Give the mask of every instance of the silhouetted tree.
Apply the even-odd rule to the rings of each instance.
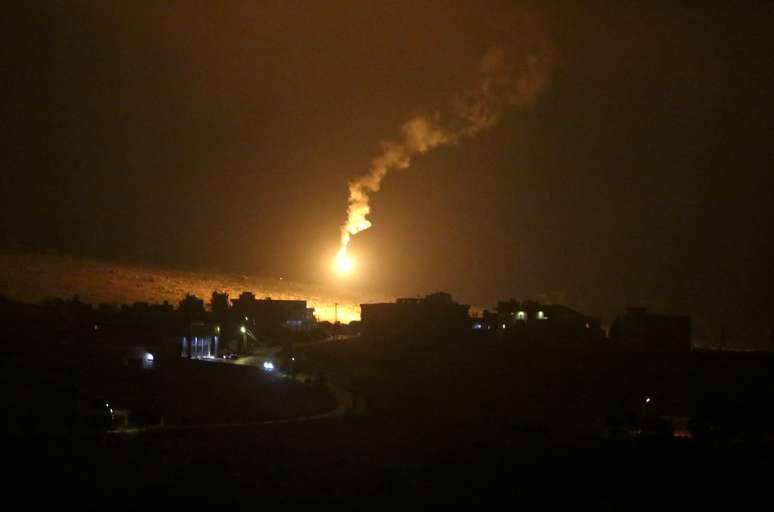
[[[213,291],[211,297],[210,305],[212,311],[214,315],[220,319],[224,318],[228,311],[229,307],[229,297],[227,292],[223,292]]]
[[[203,300],[199,298],[192,294],[186,294],[184,298],[180,301],[178,310],[191,316],[198,316],[204,314],[204,304]]]

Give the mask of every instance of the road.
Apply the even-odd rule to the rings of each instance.
[[[334,418],[350,414],[355,411],[356,403],[355,396],[347,390],[330,382],[325,382],[327,392],[335,399],[337,404],[335,408],[327,412],[315,415],[281,419],[249,422],[190,425],[172,425],[164,424],[143,428],[127,428],[111,432],[115,434],[138,434],[144,432],[158,430],[201,430],[227,428],[296,423]],[[269,356],[249,355],[233,360],[219,359],[203,360],[217,364],[231,364],[243,366],[252,366],[263,372],[263,362],[273,359]],[[314,377],[303,372],[295,373],[294,380],[301,382],[314,381]],[[273,374],[280,378],[292,378],[288,374],[275,369]]]
[[[309,417],[304,418],[305,420],[312,419],[328,418],[343,415],[353,411],[355,406],[355,399],[353,394],[345,389],[330,382],[326,382],[326,389],[334,398],[337,402],[337,407],[329,412]],[[252,366],[263,370],[263,362],[273,360],[272,357],[257,355],[248,355],[235,360],[221,360],[235,365]],[[315,381],[314,376],[301,372],[297,372],[293,378],[299,382]],[[276,375],[286,378],[291,378],[290,375],[279,370],[274,370]]]

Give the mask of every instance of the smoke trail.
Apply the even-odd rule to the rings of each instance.
[[[495,46],[490,48],[483,56],[479,64],[480,77],[477,86],[463,93],[453,102],[449,119],[442,123],[439,112],[429,115],[417,115],[402,125],[399,140],[383,142],[383,152],[373,159],[368,173],[349,183],[349,197],[346,222],[341,226],[341,244],[337,255],[340,262],[346,261],[348,245],[354,235],[371,227],[369,198],[371,193],[379,191],[383,179],[391,170],[409,168],[413,156],[421,154],[440,146],[456,144],[462,138],[471,137],[495,125],[507,107],[525,108],[532,105],[548,80],[548,52],[526,54],[519,62],[511,62],[504,47]]]

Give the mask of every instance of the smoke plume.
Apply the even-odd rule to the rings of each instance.
[[[510,107],[527,108],[533,105],[548,79],[548,51],[527,52],[516,58],[502,46],[493,46],[486,51],[479,63],[479,77],[476,85],[461,94],[451,102],[443,120],[439,111],[430,114],[414,116],[402,125],[399,139],[383,142],[381,154],[373,159],[368,172],[349,183],[349,197],[346,222],[341,226],[341,243],[338,255],[339,260],[345,260],[349,243],[354,235],[371,227],[369,198],[372,193],[379,191],[383,179],[391,170],[408,168],[413,157],[441,146],[457,144],[462,139],[475,136],[480,132],[496,125],[505,110]]]

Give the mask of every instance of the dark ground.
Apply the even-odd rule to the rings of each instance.
[[[423,503],[485,504],[501,497],[515,504],[534,502],[545,507],[562,504],[578,508],[607,507],[626,509],[686,508],[714,502],[737,506],[767,492],[773,460],[771,450],[745,444],[717,444],[683,441],[607,441],[596,439],[565,441],[515,429],[499,438],[480,425],[436,423],[429,418],[420,424],[378,420],[340,420],[258,428],[158,433],[133,440],[76,441],[29,440],[7,460],[16,471],[5,481],[20,505],[31,508],[51,501],[94,506],[109,504],[110,508],[133,508],[147,504],[213,504],[248,506],[334,502],[364,506],[396,502],[406,504]]]
[[[705,506],[743,508],[767,496],[774,460],[772,437],[772,358],[766,354],[702,354],[665,355],[525,352],[489,341],[472,343],[468,339],[441,349],[438,345],[387,347],[361,339],[298,349],[304,364],[322,370],[326,378],[350,388],[358,397],[358,414],[320,420],[260,426],[153,431],[136,437],[18,432],[8,437],[7,461],[14,473],[5,479],[5,495],[21,508],[38,508],[45,504],[73,504],[89,508],[134,508],[164,504],[254,507],[332,503],[367,507],[439,504],[480,506],[504,499],[503,506],[535,505],[545,508],[661,510]],[[630,426],[651,414],[701,417],[705,428],[694,425],[694,439],[674,438],[657,431],[645,437],[614,436],[616,425]],[[269,407],[275,414],[299,394],[241,402],[234,393],[232,412],[242,403]],[[195,371],[185,377],[181,390],[207,382]],[[225,418],[223,410],[201,408],[202,418]],[[659,408],[647,413],[639,401],[647,394]],[[224,364],[218,371],[240,370]],[[268,410],[251,417],[265,417]]]

